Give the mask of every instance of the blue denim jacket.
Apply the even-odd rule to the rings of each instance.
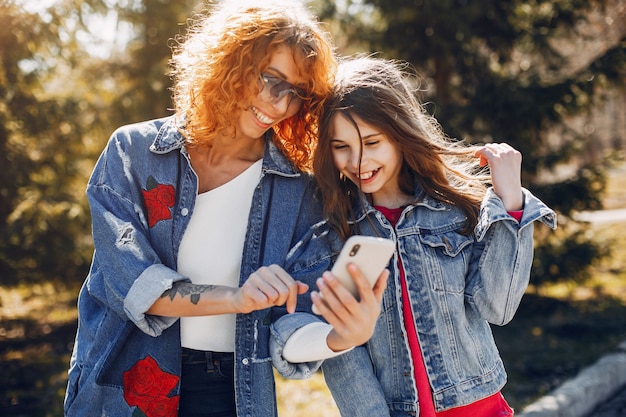
[[[394,229],[382,214],[370,206],[357,207],[355,229],[359,234],[376,235],[393,239],[398,247],[389,267],[392,272],[383,300],[382,311],[373,336],[367,344],[324,362],[322,368],[328,385],[343,416],[416,416],[419,409],[411,358],[402,317],[401,285],[397,266],[399,253],[404,267],[417,334],[422,345],[427,347],[423,353],[437,411],[470,403],[498,392],[506,382],[506,373],[488,324],[504,325],[512,319],[528,285],[533,255],[533,223],[538,219],[552,228],[556,227],[556,214],[529,192],[523,189],[525,202],[523,216],[519,223],[509,215],[498,196],[490,188],[481,206],[479,221],[473,233],[467,236],[459,233],[465,222],[465,216],[460,210],[425,196],[418,204],[406,207]],[[304,377],[300,370],[304,364],[289,364],[280,356],[281,348],[294,329],[314,320],[310,315],[299,314],[282,318],[273,327],[273,359],[280,373],[292,378]],[[324,239],[310,239],[295,256],[314,258],[322,251]],[[321,235],[318,225],[315,236]]]
[[[96,165],[87,187],[87,193],[91,209],[95,250],[91,269],[79,295],[79,324],[71,360],[64,412],[69,416],[132,416],[135,409],[150,406],[177,409],[181,366],[180,332],[178,319],[149,315],[145,312],[175,282],[189,279],[176,272],[177,256],[181,240],[192,214],[197,193],[197,178],[191,167],[182,136],[171,117],[120,128],[114,133]],[[312,199],[314,184],[310,176],[298,172],[273,143],[268,133],[261,179],[255,190],[250,213],[241,269],[241,283],[260,266],[276,263],[290,269],[285,259],[288,252],[320,218],[319,205]],[[237,315],[235,358],[237,415],[265,417],[277,415],[272,366],[268,346],[270,322],[286,312],[283,307]],[[147,375],[145,386],[125,386],[125,375],[141,373]],[[148,396],[154,401],[146,405]]]

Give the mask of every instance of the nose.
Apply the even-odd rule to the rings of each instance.
[[[358,172],[360,165],[363,164],[363,156],[360,149],[356,148],[350,154],[349,161],[348,161],[350,169],[354,172]]]

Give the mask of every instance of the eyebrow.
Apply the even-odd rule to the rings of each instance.
[[[376,132],[365,136],[361,136],[362,141],[363,140],[370,139],[370,138],[383,135],[382,132]]]
[[[276,75],[283,80],[283,81],[293,85],[301,87],[302,86],[306,84],[304,82],[300,82],[296,84],[292,83],[293,82],[288,81],[288,77],[281,71],[274,67],[269,66],[266,70],[271,70],[276,73]]]
[[[271,66],[267,68],[267,70],[271,70],[275,72],[279,77],[283,78],[283,80],[286,80],[287,76],[279,70]]]

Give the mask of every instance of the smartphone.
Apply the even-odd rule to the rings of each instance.
[[[369,236],[357,235],[352,235],[345,243],[338,257],[331,270],[334,276],[341,282],[344,287],[350,291],[357,300],[359,299],[359,293],[355,283],[352,278],[347,269],[347,264],[352,263],[359,267],[372,287],[388,263],[395,250],[395,243],[389,239]],[[314,305],[313,312],[319,314]]]

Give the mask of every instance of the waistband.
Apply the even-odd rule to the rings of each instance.
[[[216,364],[216,362],[234,361],[234,352],[226,352],[204,351],[188,348],[182,347],[182,362],[187,364],[194,363],[202,363],[204,362],[212,364]]]

